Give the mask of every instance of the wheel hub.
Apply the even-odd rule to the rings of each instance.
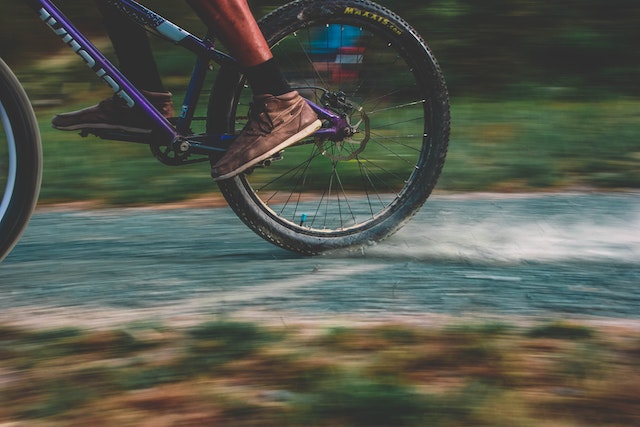
[[[323,95],[321,100],[325,108],[329,109],[344,118],[348,125],[341,129],[337,137],[332,139],[317,137],[315,142],[322,155],[334,161],[348,161],[353,159],[363,152],[370,138],[370,121],[367,114],[361,106],[349,100],[344,92],[327,92]]]

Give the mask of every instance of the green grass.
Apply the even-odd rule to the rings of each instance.
[[[589,328],[582,326],[559,322],[554,322],[544,325],[542,325],[532,329],[528,334],[530,337],[539,338],[573,339],[576,340],[591,338],[594,332]]]
[[[540,190],[573,187],[592,187],[605,189],[624,188],[638,188],[640,183],[640,123],[636,120],[640,112],[640,101],[631,99],[612,99],[596,101],[564,101],[549,99],[515,100],[487,103],[463,100],[453,101],[452,112],[452,141],[440,188],[452,190],[474,191],[483,190]]]
[[[640,100],[625,99],[597,101],[564,102],[550,100],[508,101],[487,103],[455,98],[452,102],[452,135],[447,161],[437,189],[449,191],[535,191],[574,188],[620,189],[640,187],[640,122],[636,119],[640,114]],[[155,161],[147,146],[101,140],[92,137],[84,139],[73,133],[55,131],[47,124],[55,110],[39,109],[38,114],[41,125],[44,149],[44,170],[41,203],[94,200],[110,205],[133,205],[177,201],[217,192],[217,187],[209,177],[208,163],[173,168]]]

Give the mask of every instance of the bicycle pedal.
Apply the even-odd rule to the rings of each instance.
[[[284,156],[284,150],[281,151],[262,161],[257,163],[253,166],[245,171],[245,174],[250,175],[255,169],[260,168],[265,168],[271,166],[272,163],[278,161],[283,160]]]
[[[283,150],[262,161],[255,164],[254,167],[260,167],[265,168],[263,167],[268,167],[273,163],[278,161],[283,160],[284,156],[283,157],[284,150]]]
[[[132,132],[109,129],[88,128],[80,130],[80,137],[88,137],[89,135],[93,135],[99,138],[109,140],[135,142],[145,142],[149,139],[150,133]]]

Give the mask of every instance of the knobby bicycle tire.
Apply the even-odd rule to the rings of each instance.
[[[0,59],[0,261],[4,258],[14,246],[23,232],[30,218],[38,198],[41,180],[42,160],[40,135],[35,115],[25,92],[17,79],[5,62]]]
[[[260,26],[289,82],[306,97],[318,104],[331,105],[337,113],[347,116],[357,133],[338,141],[319,139],[285,149],[282,159],[274,159],[270,165],[219,183],[222,194],[240,219],[260,236],[281,247],[304,254],[314,254],[333,249],[360,246],[379,241],[395,232],[414,215],[427,199],[436,183],[443,166],[448,146],[450,119],[448,93],[442,72],[426,43],[408,23],[389,10],[368,0],[299,0],[283,6],[260,20]],[[208,132],[236,132],[242,128],[251,95],[241,74],[223,67],[213,87],[209,104],[207,126]]]

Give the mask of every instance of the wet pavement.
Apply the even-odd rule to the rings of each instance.
[[[391,239],[359,251],[304,257],[276,248],[250,232],[229,209],[178,209],[38,210],[17,247],[0,265],[0,322],[50,322],[54,319],[81,324],[103,321],[120,322],[149,319],[161,321],[200,317],[243,314],[269,319],[358,317],[365,318],[436,316],[475,318],[507,317],[640,320],[640,193],[538,195],[434,195],[415,218]]]

